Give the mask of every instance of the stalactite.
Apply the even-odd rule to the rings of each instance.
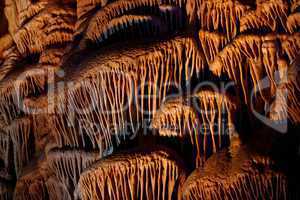
[[[289,119],[294,123],[300,123],[300,105],[299,103],[300,89],[299,58],[297,58],[289,67],[288,63],[284,60],[280,60],[280,77],[282,81],[279,83],[277,91],[275,100],[273,101],[271,105],[270,118],[275,121],[280,121],[284,120]]]
[[[78,193],[82,200],[91,199],[99,200],[102,199],[154,199],[176,199],[177,197],[176,192],[181,186],[185,178],[186,173],[180,164],[176,160],[174,156],[165,150],[156,150],[150,151],[148,150],[144,152],[132,152],[129,154],[124,154],[116,155],[98,162],[81,174],[78,186]]]
[[[257,60],[260,55],[262,54],[260,49],[261,45],[261,37],[252,35],[248,35],[246,36],[241,36],[236,39],[231,43],[226,46],[218,55],[210,66],[211,71],[216,75],[220,76],[223,73],[227,74],[231,80],[233,80],[238,86],[242,86],[243,91],[245,98],[245,102],[247,102],[247,96],[248,94],[246,90],[248,88],[243,83],[247,74],[247,68],[243,67],[243,62],[247,57],[252,60]],[[262,70],[258,67],[256,71]],[[256,85],[253,86],[256,87]]]
[[[73,196],[74,190],[77,186],[80,174],[93,163],[101,158],[98,152],[86,152],[78,150],[69,150],[65,151],[61,150],[51,150],[47,155],[47,161],[49,169],[53,172],[58,182],[66,188],[71,198]]]
[[[92,41],[97,41],[97,38],[103,33],[105,35],[108,24],[115,18],[117,18],[130,11],[139,8],[146,7],[153,8],[159,6],[159,5],[168,4],[175,6],[183,7],[184,5],[184,1],[182,0],[165,0],[161,1],[155,0],[140,0],[136,1],[126,0],[119,0],[109,4],[103,9],[99,10],[92,18],[90,21],[86,31],[86,38]]]
[[[112,105],[107,105],[108,101],[110,101],[111,96],[105,96],[104,93],[110,90],[111,86],[107,84],[108,79],[103,80],[99,77],[107,78],[114,73],[108,73],[104,72],[94,77],[95,80],[90,83],[88,82],[81,82],[78,86],[74,87],[69,91],[66,94],[68,98],[68,103],[64,103],[65,99],[63,97],[59,104],[66,108],[70,107],[70,110],[61,110],[58,108],[58,114],[55,114],[52,119],[54,126],[54,130],[50,133],[53,135],[55,143],[60,147],[67,145],[77,147],[84,147],[85,145],[84,135],[88,136],[89,139],[93,148],[99,148],[101,153],[101,154],[112,146],[112,134],[118,134],[113,131],[119,131],[118,127],[125,129],[125,119],[121,109],[121,107],[116,107],[115,103],[121,103],[119,106],[125,107],[127,96],[118,96],[120,101],[115,100]],[[124,84],[121,89],[127,89],[126,92],[130,92],[130,83],[127,78],[117,73],[115,78],[116,78]],[[91,105],[89,106],[93,106],[86,110],[79,111],[82,107]],[[122,94],[115,87],[114,94]],[[116,120],[114,117],[123,117],[118,119],[118,121],[109,121],[112,120]],[[111,114],[106,112],[114,112]],[[117,112],[118,116],[114,116]],[[65,114],[59,114],[65,112]],[[78,111],[78,114],[74,113]],[[93,127],[95,126],[101,126],[99,127]]]
[[[167,25],[162,24],[161,20],[158,17],[141,15],[124,15],[120,17],[112,19],[106,26],[101,27],[101,30],[98,30],[97,34],[97,41],[101,42],[102,41],[106,39],[111,35],[116,34],[119,30],[123,30],[131,26],[140,26],[139,30],[143,30],[144,28],[149,34],[151,31],[151,29],[154,30],[154,34],[158,34],[162,32],[165,32],[166,26]]]
[[[228,39],[235,37],[238,32],[238,23],[240,19],[245,13],[249,8],[249,7],[239,3],[238,1],[232,0],[227,1],[223,0],[204,0],[203,2],[197,10],[198,12],[197,14],[200,21],[200,25],[202,30],[213,31],[220,31],[225,34],[226,34]]]
[[[198,17],[198,9],[199,9],[202,4],[203,6],[203,0],[196,0],[198,1],[191,0],[187,0],[186,3],[186,8],[185,8],[186,10],[188,19],[190,24],[195,24]]]
[[[280,39],[283,52],[285,54],[288,56],[289,60],[290,63],[294,61],[298,56],[299,55],[300,43],[300,32],[299,34],[298,32],[291,35],[283,35],[278,39]]]
[[[229,96],[210,91],[202,91],[183,99],[181,98],[167,101],[154,116],[152,123],[152,127],[159,130],[159,135],[164,136],[174,136],[178,138],[189,137],[190,140],[196,154],[196,161],[195,159],[196,166],[201,166],[210,155],[212,151],[214,153],[226,145],[234,131],[233,118],[234,120],[234,113],[237,108],[237,101]]]
[[[268,0],[260,2],[259,2],[255,11],[251,11],[245,14],[240,20],[240,28],[241,32],[244,32],[254,30],[262,30],[263,28],[267,28],[274,32],[279,31],[277,30],[281,27],[286,30],[286,21],[288,13],[289,7],[288,8],[288,3],[282,0]]]
[[[31,53],[37,53],[42,51],[43,45],[42,47],[43,37],[42,39],[43,35],[40,32],[42,25],[41,27],[37,27],[33,28],[33,27],[25,29],[20,29],[14,36],[14,41],[15,41],[19,51],[21,52],[19,53],[25,54],[26,52]]]
[[[29,162],[32,156],[34,151],[32,143],[34,143],[32,136],[31,125],[31,121],[27,118],[21,118],[23,119],[14,120],[10,126],[4,128],[3,130],[9,134],[13,144],[14,159],[14,163],[15,171],[18,178],[21,174],[23,169]]]
[[[281,76],[278,80],[276,73],[283,69],[282,63],[292,63],[298,56],[298,52],[300,48],[299,41],[299,33],[295,33],[291,35],[275,35],[257,36],[251,35],[241,36],[225,47],[210,66],[213,73],[220,75],[225,72],[229,77],[230,79],[234,80],[238,87],[242,88],[246,103],[248,100],[249,91],[254,90],[255,97],[261,97],[265,103],[269,104],[273,102],[272,97],[276,97],[276,101],[273,103],[271,117],[273,120],[286,119],[287,116],[292,122],[298,122],[300,110],[297,102],[297,96],[299,84],[297,81],[297,75],[288,75],[289,79],[288,83],[285,82],[286,76]],[[288,107],[287,112],[283,112],[286,107],[284,104],[285,100],[284,94],[287,89],[288,95]],[[268,88],[261,88],[265,86],[260,82],[266,76],[270,84]],[[247,85],[247,80],[249,80],[253,83],[253,88],[249,88],[250,85]],[[285,61],[283,57],[289,58]],[[293,68],[289,71],[295,71]],[[250,74],[250,79],[248,77]]]
[[[224,150],[212,156],[207,162],[204,168],[198,168],[189,176],[182,190],[182,199],[186,200],[199,199],[212,199],[214,200],[221,199],[287,199],[288,190],[287,185],[287,177],[280,172],[274,171],[272,162],[269,159],[250,153],[247,148],[237,143],[237,141],[234,141],[229,150]]]
[[[271,34],[266,36],[244,35],[237,38],[231,43],[226,46],[218,55],[214,61],[210,66],[211,71],[216,75],[220,76],[223,73],[227,74],[231,80],[233,80],[243,91],[245,102],[248,102],[249,95],[248,91],[250,90],[247,82],[249,74],[254,88],[258,88],[257,93],[266,101],[268,101],[262,92],[261,87],[262,87],[260,81],[266,76],[270,82],[270,91],[271,95],[274,95],[276,91],[276,81],[275,73],[278,69],[278,61],[282,55],[286,54],[290,58],[291,62],[296,57],[299,50],[299,37],[296,33],[292,36],[282,35],[275,35]]]
[[[287,21],[287,28],[290,33],[298,32],[300,28],[300,13],[298,12],[293,14],[292,14],[288,16]]]
[[[152,122],[152,128],[159,129],[159,134],[162,136],[175,136],[179,138],[183,138],[187,132],[188,134],[192,134],[193,128],[193,126],[197,126],[198,122],[197,118],[197,114],[193,108],[191,106],[185,105],[183,100],[181,99],[173,99],[175,100],[170,100],[163,104],[156,114],[154,116]],[[182,123],[184,127],[178,127],[182,125]],[[183,122],[180,121],[182,120]]]
[[[22,68],[24,69],[19,70],[14,73],[12,73],[0,82],[0,114],[6,123],[7,125],[12,120],[20,115],[22,111],[22,106],[20,100],[21,100],[30,95],[38,93],[44,91],[47,79],[48,69],[46,68],[42,68],[38,65],[33,66],[32,65]],[[14,57],[11,58],[14,59]]]
[[[128,132],[126,125],[130,124],[133,130],[136,130],[135,125],[139,123],[143,124],[147,116],[150,121],[151,115],[156,111],[166,95],[170,86],[174,86],[179,87],[182,81],[188,81],[192,75],[199,75],[204,66],[204,61],[203,57],[196,47],[194,41],[189,38],[177,38],[172,41],[166,42],[162,42],[151,47],[137,49],[134,51],[127,51],[115,54],[106,55],[89,58],[87,62],[82,62],[79,66],[84,66],[84,70],[71,71],[71,80],[77,81],[67,90],[66,95],[64,93],[60,94],[57,113],[68,113],[65,115],[54,115],[53,119],[54,129],[52,133],[56,144],[60,147],[66,145],[77,146],[83,143],[83,133],[85,133],[90,138],[93,148],[97,147],[103,150],[111,146],[111,135],[115,135],[117,139]],[[89,123],[98,125],[101,129],[96,133]],[[84,122],[83,132],[78,132],[79,121]],[[146,91],[148,91],[148,96],[153,95],[158,98],[139,98],[139,96],[144,97]],[[75,121],[75,126],[66,126]],[[82,110],[88,106],[88,109]]]
[[[96,41],[98,37],[99,37],[101,33],[105,33],[105,28],[109,23],[111,20],[121,15],[126,11],[139,7],[147,5],[151,6],[152,5],[159,5],[159,2],[157,1],[146,0],[142,0],[134,2],[126,0],[120,0],[122,1],[117,1],[113,3],[109,4],[103,9],[97,12],[93,17],[89,23],[89,25],[87,28],[86,35],[87,33],[86,38],[87,38],[93,41]]]
[[[280,199],[288,198],[288,186],[286,177],[273,169],[273,163],[267,158],[250,154],[250,150],[236,143],[234,138],[226,138],[233,130],[239,103],[229,95],[205,91],[189,95],[187,90],[208,79],[217,85],[222,84],[204,68],[208,66],[213,74],[234,81],[235,95],[245,94],[245,109],[249,109],[249,95],[253,89],[258,92],[255,96],[264,109],[270,108],[270,113],[263,113],[273,121],[288,119],[296,126],[300,121],[300,82],[298,74],[298,61],[300,45],[299,24],[299,0],[258,0],[254,3],[242,0],[4,0],[0,4],[1,19],[0,42],[0,199],[32,200],[115,199],[259,199],[267,198]],[[117,150],[143,142],[153,143],[142,135],[142,127],[150,134],[150,128],[158,129],[158,136],[150,139],[166,142],[160,136],[177,137],[168,144],[175,142],[192,143],[193,153],[197,167],[202,167],[193,174],[182,189],[187,172],[172,153],[164,149],[136,151],[109,156],[121,142],[125,141]],[[128,34],[144,36],[144,32],[158,37],[133,38],[134,42],[122,38]],[[264,90],[259,81],[266,77],[271,87]],[[183,98],[166,99],[176,93],[185,94]],[[232,150],[218,152],[231,141]],[[273,73],[279,71],[279,78]],[[95,44],[104,40],[103,45]],[[204,79],[197,79],[202,74]],[[39,109],[44,111],[35,113]],[[179,35],[184,37],[173,38]]]
[[[8,74],[10,72],[14,69],[16,65],[18,60],[20,60],[20,56],[18,51],[17,50],[15,46],[11,46],[13,47],[6,49],[3,53],[4,60],[1,65],[0,68],[0,81],[2,81]],[[1,44],[1,40],[0,42]]]
[[[23,26],[17,32],[13,37],[19,51],[23,54],[39,53],[47,47],[53,45],[58,44],[62,44],[73,41],[73,37],[75,16],[74,11],[71,9],[66,8],[64,9],[53,6],[55,7],[50,7],[42,11],[39,15],[35,17]]]
[[[206,59],[208,62],[209,63],[213,62],[218,53],[221,51],[228,42],[226,35],[218,33],[200,30],[199,33],[199,37]]]

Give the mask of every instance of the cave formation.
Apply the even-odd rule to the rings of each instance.
[[[0,200],[47,200],[154,199],[176,199],[180,200],[205,199],[287,199],[300,200],[300,4],[299,0],[77,0],[1,0],[0,5]]]

